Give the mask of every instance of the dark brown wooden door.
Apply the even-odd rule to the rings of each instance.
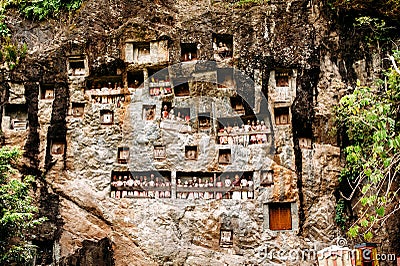
[[[292,228],[291,213],[290,203],[288,204],[284,203],[286,204],[271,204],[269,210],[269,217],[270,229],[273,230],[291,230]]]

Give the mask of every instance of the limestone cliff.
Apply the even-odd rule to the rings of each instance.
[[[316,258],[292,261],[286,256],[268,257],[264,250],[299,250],[327,247],[344,235],[334,222],[340,158],[339,138],[331,135],[333,107],[357,78],[366,83],[371,82],[380,60],[362,51],[352,53],[360,44],[356,41],[348,42],[341,26],[335,27],[323,3],[319,1],[273,1],[260,5],[255,4],[239,7],[232,1],[188,0],[126,1],[87,0],[76,13],[41,23],[28,21],[15,15],[6,17],[15,38],[28,44],[29,56],[15,71],[1,71],[3,145],[18,145],[24,149],[24,170],[38,176],[38,202],[42,214],[49,218],[39,231],[35,242],[39,247],[36,265],[316,265]],[[290,228],[275,222],[275,212],[285,212],[290,218]],[[229,177],[232,182],[237,174],[242,184],[232,188],[224,183]],[[393,252],[395,240],[383,236],[384,246]],[[130,179],[142,182],[136,187],[125,182]],[[254,129],[247,130],[248,121],[255,123]],[[153,182],[144,183],[144,176]]]

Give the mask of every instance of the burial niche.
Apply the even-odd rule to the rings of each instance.
[[[150,61],[150,42],[136,42],[138,43],[133,43],[133,62],[136,63],[140,64],[142,63],[146,63]]]
[[[144,81],[144,75],[143,71],[129,71],[128,73],[127,71],[127,76],[128,88],[136,89],[140,87],[141,83],[142,85]]]
[[[85,62],[85,56],[81,55],[83,56],[72,56],[68,58],[68,74],[71,76],[82,76],[86,75],[87,69]]]
[[[185,97],[190,96],[190,94],[189,83],[187,81],[183,82],[178,81],[174,81],[174,89],[174,93],[176,97]]]
[[[84,103],[79,103],[73,102],[72,105],[72,115],[75,117],[83,117],[84,113],[84,109],[85,105]]]
[[[47,100],[53,100],[54,98],[54,84],[41,84],[40,87],[40,99]]]
[[[237,95],[233,97],[230,97],[230,100],[232,108],[236,113],[236,114],[241,115],[245,115],[245,110],[242,97],[241,97],[238,95]]]
[[[219,164],[225,165],[227,164],[231,164],[231,149],[219,149],[219,151],[218,160]]]
[[[123,164],[127,164],[129,159],[129,147],[118,147],[118,156],[117,154],[118,159],[118,163]]]
[[[274,108],[275,124],[278,125],[287,125],[290,123],[289,114],[290,114],[289,107],[276,107]]]
[[[26,130],[28,126],[28,108],[26,104],[6,104],[4,110],[4,119],[9,121],[9,125],[7,129],[10,129],[18,131]]]
[[[51,154],[54,155],[62,155],[64,154],[65,146],[65,141],[59,140],[53,140],[51,144]]]
[[[269,205],[268,203],[269,211],[269,229],[272,230],[291,230],[292,228],[291,203],[270,203]]]
[[[148,69],[149,83],[149,92],[150,96],[154,96],[167,95],[172,94],[171,82],[170,81],[168,70],[169,69],[165,68],[160,70],[154,69]]]
[[[184,62],[188,61],[197,60],[197,44],[195,43],[181,43],[181,61]]]
[[[278,87],[289,87],[289,73],[288,71],[280,70],[276,70],[275,73],[275,82],[276,82],[275,86]]]
[[[203,113],[199,113],[198,116],[198,125],[200,130],[209,130],[211,127],[211,116],[210,112],[205,112]]]
[[[233,50],[233,35],[225,34],[213,34],[213,43],[214,57],[215,61],[220,62],[227,60],[232,58]]]
[[[219,242],[221,247],[229,247],[233,245],[233,230],[224,229],[220,229],[220,240]]]
[[[157,145],[159,146],[154,146],[154,159],[159,160],[164,160],[166,157],[166,147],[161,145]]]
[[[150,199],[159,198],[171,198],[171,176],[170,172],[162,171],[145,171],[141,172],[119,171],[112,171],[111,186],[111,198],[146,198]]]
[[[143,105],[143,107],[142,116],[143,120],[147,121],[154,120],[155,118],[156,105]]]
[[[196,146],[185,146],[185,158],[188,160],[197,160],[198,156],[198,147]]]
[[[266,170],[261,172],[261,180],[260,184],[262,187],[266,187],[270,186],[274,184],[273,175],[273,170]]]
[[[222,68],[217,70],[217,78],[218,88],[227,88],[231,89],[235,88],[235,83],[233,73],[233,68]]]
[[[104,125],[109,125],[113,124],[114,119],[113,112],[112,110],[100,110],[100,123]]]
[[[191,117],[190,116],[190,108],[182,108],[174,107],[170,112],[170,119],[173,120],[180,121],[189,122]]]

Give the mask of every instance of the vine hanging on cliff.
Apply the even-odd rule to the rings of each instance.
[[[349,194],[341,193],[342,197],[354,203],[352,207],[357,212],[355,222],[349,227],[348,236],[355,237],[362,234],[367,241],[371,240],[388,218],[400,209],[398,193],[400,189],[398,184],[400,173],[400,122],[399,118],[400,110],[400,75],[396,63],[400,61],[400,51],[395,51],[392,57],[393,67],[385,73],[385,79],[379,81],[376,88],[357,86],[353,93],[342,98],[336,111],[338,126],[346,130],[350,143],[344,150],[346,157],[346,164],[341,174],[342,183],[346,185]]]

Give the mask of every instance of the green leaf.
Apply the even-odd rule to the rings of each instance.
[[[364,238],[366,241],[370,241],[373,237],[372,231],[371,233],[370,231],[364,234]]]
[[[358,235],[359,231],[359,227],[356,225],[355,225],[349,229],[348,233],[347,233],[350,238],[354,238]]]
[[[383,217],[385,213],[385,208],[382,206],[376,209],[376,213],[380,216]]]
[[[386,158],[384,161],[384,166],[385,168],[389,166],[391,162],[392,158]]]
[[[362,190],[362,194],[364,194],[370,189],[371,185],[372,184],[367,184],[363,186]]]
[[[366,227],[370,224],[369,223],[367,219],[363,219],[363,221],[362,219],[360,223],[362,227]]]

